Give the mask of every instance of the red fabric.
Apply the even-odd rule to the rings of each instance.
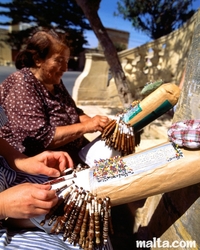
[[[168,136],[170,140],[176,144],[181,147],[192,148],[190,149],[200,148],[200,120],[186,120],[186,121],[174,123],[168,131]]]

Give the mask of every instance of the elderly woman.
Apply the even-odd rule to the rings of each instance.
[[[9,76],[0,86],[0,99],[9,121],[2,129],[0,135],[5,139],[15,148],[26,155],[31,156],[41,152],[46,149],[63,150],[68,152],[76,165],[78,162],[78,152],[87,142],[83,134],[90,133],[98,131],[102,131],[109,121],[109,117],[96,115],[92,118],[88,116],[80,109],[76,106],[73,100],[64,86],[61,78],[63,74],[67,69],[67,65],[70,55],[70,51],[65,42],[59,38],[57,34],[52,32],[39,31],[32,36],[28,42],[24,50],[19,53],[16,59],[16,68],[19,70]]]

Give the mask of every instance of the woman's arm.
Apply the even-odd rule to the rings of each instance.
[[[0,155],[1,155],[5,158],[8,163],[10,167],[17,171],[23,171],[29,174],[36,174],[34,175],[42,174],[53,177],[57,177],[68,167],[73,168],[73,163],[71,157],[67,154],[69,153],[59,151],[55,152],[51,151],[45,151],[42,153],[32,157],[28,157],[16,150],[11,146],[2,138],[0,138]]]
[[[13,148],[7,141],[2,138],[0,138],[0,155],[4,157],[8,163],[10,167],[14,169],[14,170],[18,170],[15,164],[15,160],[20,160],[18,161],[22,160],[27,159],[27,156],[26,156]]]
[[[110,119],[106,116],[101,116],[97,115],[91,118],[89,116],[85,115],[81,115],[80,118],[81,123],[72,124],[74,125],[62,126],[56,127],[54,137],[52,141],[47,148],[52,149],[57,148],[66,144],[78,138],[87,133],[91,133],[99,131],[102,132],[104,127],[108,124],[109,120]]]
[[[81,114],[80,116],[79,114],[79,118],[81,123],[84,122],[88,121],[92,118],[91,117],[85,114]]]

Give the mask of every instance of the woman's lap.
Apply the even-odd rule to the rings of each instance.
[[[78,248],[80,247],[71,245],[67,242],[62,241],[62,235],[50,235],[42,231],[38,230],[34,230],[28,231],[24,230],[18,231],[10,231],[5,229],[1,229],[3,230],[0,230],[0,249],[8,249],[12,250],[16,249],[25,250],[31,249],[44,250],[50,249],[55,250],[62,250],[67,249],[65,250],[80,249]]]

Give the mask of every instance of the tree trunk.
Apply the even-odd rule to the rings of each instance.
[[[200,10],[197,16],[196,24],[194,29],[193,38],[188,58],[187,62],[185,79],[183,85],[180,98],[179,99],[176,110],[173,120],[173,122],[182,121],[192,119],[200,119],[200,68],[199,70],[200,64],[200,36],[199,38],[200,30]]]
[[[125,75],[120,62],[118,56],[117,52],[112,42],[107,33],[105,28],[102,23],[99,17],[97,12],[99,8],[100,0],[76,0],[77,4],[80,6],[89,22],[96,36],[101,44],[105,57],[110,67],[110,70],[115,82],[118,92],[121,101],[125,108],[126,107],[128,106],[132,103],[133,99],[130,91],[128,85]]]

